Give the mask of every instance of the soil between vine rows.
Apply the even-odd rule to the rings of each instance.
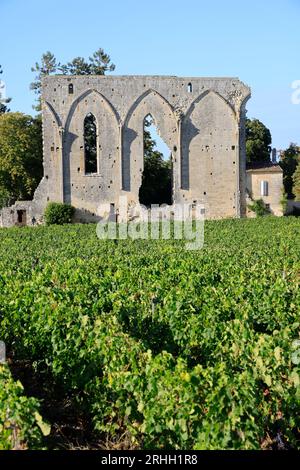
[[[88,414],[78,408],[75,397],[65,393],[62,388],[53,382],[51,374],[47,371],[37,373],[29,360],[24,360],[16,359],[12,353],[8,358],[8,364],[11,372],[14,379],[20,381],[24,388],[24,396],[37,398],[41,405],[41,412],[43,417],[51,426],[51,432],[49,436],[44,438],[44,444],[47,450],[133,450],[137,449],[132,444],[129,437],[126,432],[115,436],[112,441],[108,436],[98,433],[94,431],[91,418]]]

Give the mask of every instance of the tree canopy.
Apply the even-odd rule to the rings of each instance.
[[[148,128],[152,125],[153,121],[152,116],[147,116],[144,122],[144,168],[141,188],[140,186],[139,197],[140,203],[149,206],[152,204],[172,204],[172,187],[171,164],[170,160],[164,162],[163,154],[156,149],[156,142],[152,139],[151,134]]]
[[[289,199],[293,199],[295,197],[294,184],[297,186],[293,177],[297,168],[300,162],[300,148],[296,143],[291,143],[288,149],[287,149],[281,154],[281,158],[280,165],[283,170],[283,179],[285,191]]]
[[[257,119],[246,119],[246,153],[248,162],[265,161],[269,161],[270,159],[271,147],[272,139],[270,131],[262,122]]]
[[[42,142],[41,119],[32,117],[21,113],[7,113],[0,116],[0,207],[6,206],[18,200],[31,198],[36,187],[42,177],[43,172],[42,165]]]

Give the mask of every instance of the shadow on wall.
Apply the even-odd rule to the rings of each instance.
[[[131,168],[130,162],[131,154],[131,147],[134,140],[138,137],[138,133],[134,130],[130,128],[125,128],[123,132],[124,132],[123,147],[122,170],[122,190],[130,192],[131,188],[130,180]]]
[[[63,152],[63,184],[64,202],[70,204],[71,204],[71,176],[70,157],[72,146],[78,137],[78,136],[68,131],[64,139]]]
[[[185,138],[182,142],[181,168],[181,188],[185,190],[189,190],[190,181],[189,180],[190,164],[189,160],[190,150],[190,146],[192,141],[196,136],[200,134],[200,130],[195,127],[191,119],[191,113],[183,120],[182,128],[182,132]]]
[[[86,209],[80,209],[76,208],[75,213],[73,219],[74,223],[97,223],[102,220],[102,217]]]

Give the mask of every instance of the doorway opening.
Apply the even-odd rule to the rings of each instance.
[[[27,221],[26,218],[27,220],[26,214],[26,210],[17,210],[17,221],[18,225],[25,226]]]
[[[154,119],[150,113],[144,118],[143,133],[144,143],[143,147],[144,159],[144,169],[142,177],[142,183],[139,192],[139,202],[148,207],[149,207],[153,204],[163,205],[162,204],[172,205],[172,164],[171,151],[159,134],[159,132]]]

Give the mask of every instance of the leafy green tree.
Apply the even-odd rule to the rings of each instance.
[[[298,164],[296,169],[293,175],[293,181],[294,185],[293,188],[293,192],[295,195],[295,197],[296,201],[300,201],[300,165]]]
[[[140,188],[139,195],[140,203],[149,206],[152,204],[172,204],[172,188],[171,165],[171,161],[164,161],[162,153],[156,150],[155,151],[156,142],[152,139],[150,131],[146,128],[151,126],[153,122],[152,118],[148,117],[145,119],[144,138],[144,170],[142,180],[142,184]]]
[[[0,83],[0,115],[10,111],[8,107],[5,105],[8,104],[11,100],[11,98],[6,98],[2,97],[1,88],[2,90],[3,86],[1,86],[1,80]],[[0,66],[0,76],[3,72],[1,65]]]
[[[65,75],[89,75],[93,74],[98,75],[103,75],[107,72],[115,71],[115,65],[111,61],[110,56],[104,52],[103,48],[99,48],[87,61],[82,57],[76,57],[70,62],[66,64],[62,64],[58,62],[53,54],[49,51],[42,55],[41,64],[37,63],[30,70],[37,73],[35,80],[31,83],[30,88],[32,90],[38,95],[37,103],[34,107],[37,111],[41,111],[41,82],[42,78],[48,75],[52,75],[58,73]]]
[[[288,199],[293,199],[295,196],[293,188],[294,184],[293,176],[299,164],[300,160],[300,147],[295,144],[296,143],[291,143],[288,149],[287,149],[282,153],[281,158],[280,165],[283,170],[283,179],[285,191],[287,195]]]
[[[18,113],[7,113],[0,116],[0,202],[3,206],[12,203],[16,200],[31,198],[43,174],[42,159],[42,142],[41,119]]]
[[[4,207],[10,206],[13,201],[10,193],[5,187],[1,186],[1,182],[0,185],[0,210]]]
[[[257,119],[246,119],[246,153],[248,162],[263,161],[269,161],[270,159],[271,147],[272,139],[270,131],[262,122]]]

